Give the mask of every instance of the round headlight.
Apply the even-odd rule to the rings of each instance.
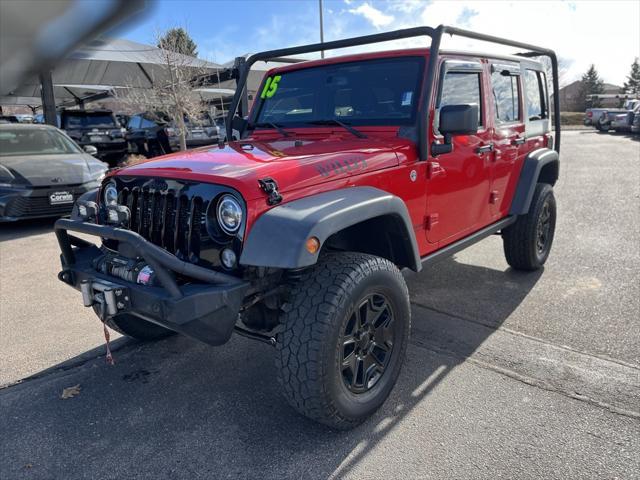
[[[229,235],[233,235],[239,230],[242,220],[242,208],[238,201],[231,195],[223,195],[218,202],[217,211],[217,216],[218,222],[222,230]]]
[[[108,183],[104,188],[103,198],[104,198],[105,205],[109,206],[110,205],[117,205],[118,193],[116,187],[114,183]]]

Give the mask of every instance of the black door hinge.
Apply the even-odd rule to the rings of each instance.
[[[260,179],[258,180],[260,187],[268,196],[267,203],[270,205],[275,205],[279,204],[282,200],[282,196],[278,193],[278,186],[275,180],[269,178]]]

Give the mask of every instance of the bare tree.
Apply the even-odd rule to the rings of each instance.
[[[562,88],[567,85],[567,75],[572,61],[566,58],[562,57],[558,57],[558,79],[559,87]],[[547,57],[543,56],[537,59],[541,61],[546,71],[547,78],[550,84],[553,78],[551,60]]]
[[[120,99],[138,110],[161,119],[166,116],[172,121],[179,139],[181,150],[186,150],[186,126],[185,119],[197,123],[202,113],[206,108],[199,96],[193,92],[193,79],[205,73],[205,62],[178,52],[188,50],[188,45],[180,45],[176,43],[187,41],[189,37],[181,36],[167,36],[158,32],[156,36],[157,44],[164,47],[156,50],[157,74],[150,88],[140,88],[139,83],[130,78],[125,83],[128,88],[119,93]]]

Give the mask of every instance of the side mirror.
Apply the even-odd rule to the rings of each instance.
[[[477,133],[478,127],[479,108],[477,104],[461,104],[457,105],[448,105],[440,108],[438,128],[440,132],[444,136],[445,144],[432,144],[432,153],[434,156],[453,151],[452,136],[457,135],[469,135]]]
[[[84,151],[89,154],[93,156],[95,156],[98,154],[98,150],[95,146],[91,145],[88,145],[84,146]]]

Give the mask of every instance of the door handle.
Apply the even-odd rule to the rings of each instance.
[[[521,145],[525,143],[526,142],[526,138],[522,137],[516,137],[512,142],[512,144],[518,146],[516,145]]]
[[[482,154],[494,151],[494,147],[493,143],[488,144],[484,145],[483,145],[479,147],[476,149],[476,153],[481,154]]]

